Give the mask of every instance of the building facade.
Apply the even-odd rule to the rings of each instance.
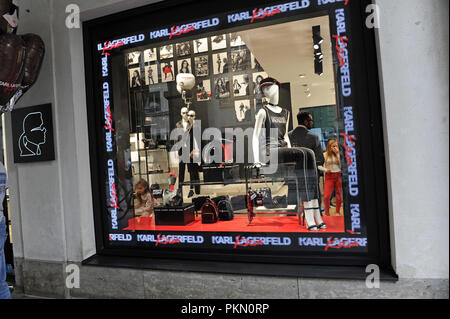
[[[378,194],[387,194],[386,207],[382,205],[383,195],[365,205],[373,205],[377,216],[386,216],[386,222],[379,225],[379,231],[360,238],[380,242],[377,253],[355,251],[365,256],[368,264],[388,258],[379,289],[367,289],[362,261],[355,257],[353,263],[325,263],[315,272],[306,262],[278,264],[262,270],[250,261],[246,271],[233,266],[233,260],[222,259],[226,252],[216,252],[219,259],[189,258],[169,252],[147,256],[136,249],[140,227],[133,228],[129,221],[140,216],[124,217],[127,222],[116,233],[113,228],[102,231],[105,223],[101,216],[109,202],[102,197],[106,178],[101,179],[102,167],[95,164],[105,157],[98,131],[92,129],[99,125],[96,104],[103,110],[104,85],[95,77],[105,78],[105,71],[89,57],[94,48],[105,53],[106,42],[92,44],[89,40],[100,38],[102,23],[106,26],[128,10],[155,3],[156,7],[147,7],[146,12],[169,10],[172,1],[80,1],[82,28],[67,28],[67,7],[71,1],[22,1],[20,33],[36,32],[44,39],[47,52],[38,82],[19,103],[18,108],[51,103],[53,115],[55,161],[14,164],[11,114],[5,117],[6,151],[17,288],[26,294],[61,298],[82,297],[103,298],[388,298],[407,297],[448,298],[448,3],[444,1],[376,1],[380,20],[373,47],[370,42],[355,44],[355,49],[373,50],[378,63],[367,67],[367,77],[373,81],[372,67],[377,73],[381,108],[372,125],[378,120],[383,130],[371,138],[379,152],[372,155],[362,147],[363,165],[385,166],[386,184],[376,182],[384,177],[364,178]],[[316,106],[340,105],[339,98],[345,95],[345,83],[332,88],[344,94],[330,94],[324,101],[323,94],[314,94],[317,87],[294,89],[302,83],[286,80],[277,63],[258,42],[260,28],[248,28],[242,24],[221,30],[213,16],[193,21],[210,21],[201,25],[218,29],[204,36],[201,32],[185,39],[193,45],[205,37],[211,38],[208,49],[193,48],[190,55],[177,50],[179,43],[155,38],[171,36],[152,26],[143,26],[136,10],[127,13],[130,26],[119,24],[124,30],[113,30],[104,41],[127,38],[134,35],[136,23],[146,31],[153,30],[155,40],[122,48],[115,42],[120,54],[113,54],[106,72],[111,74],[110,84],[121,89],[112,93],[116,107],[111,111],[116,119],[114,129],[123,133],[117,136],[115,162],[138,162],[130,187],[144,174],[148,178],[149,166],[141,170],[140,134],[145,134],[146,108],[159,107],[165,124],[159,126],[156,134],[160,138],[180,119],[171,113],[174,107],[170,85],[175,83],[175,74],[165,71],[181,69],[183,60],[189,60],[206,93],[204,99],[214,101],[217,75],[225,73],[214,61],[233,58],[234,51],[247,51],[257,56],[262,68],[258,69],[249,61],[248,69],[235,69],[229,72],[230,86],[234,79],[245,82],[245,75],[256,81],[258,73],[283,79],[283,84],[290,81],[292,127],[298,124],[295,118],[298,106],[312,111],[316,120],[321,116]],[[312,39],[311,27],[321,25],[322,37],[333,42],[333,32],[325,27],[333,24],[309,12],[300,20],[286,16],[282,22],[264,25],[265,36],[269,38],[278,32],[277,26],[288,33],[288,23],[298,23],[295,30],[307,29]],[[132,86],[134,70],[146,74],[145,82],[150,81],[149,73],[154,71],[156,83],[145,83],[145,98],[168,100],[168,105],[142,102],[143,114],[129,114],[121,109],[124,97],[136,105],[142,89]],[[233,87],[228,89],[234,99],[228,101],[237,121],[245,123],[245,117],[239,118],[240,103],[257,113],[257,97]],[[216,127],[216,112],[228,107],[221,103],[212,112],[213,102],[201,101],[201,95],[194,103],[199,118]],[[323,46],[324,62],[320,85],[335,84],[337,79],[327,79],[327,71],[340,61],[334,47]],[[80,288],[70,290],[66,285],[67,265],[80,266]],[[104,237],[126,239],[128,233],[135,245],[104,245]],[[344,203],[344,221],[350,220],[351,206]],[[286,12],[273,9],[267,19],[275,19]],[[199,112],[200,106],[195,103],[206,103],[211,114]],[[154,60],[144,57],[154,48],[159,49]],[[134,52],[139,52],[145,60],[130,61]],[[193,254],[201,254],[203,247],[186,248]],[[367,229],[381,220],[366,218]],[[136,149],[121,146],[134,138]],[[205,70],[201,56],[207,56],[211,65]],[[220,33],[230,34],[222,48]],[[116,120],[128,117],[126,129]],[[297,248],[291,255],[310,255]],[[291,9],[303,10],[301,1]],[[336,123],[336,133],[340,133],[343,125]],[[351,192],[350,185],[344,184],[344,192]],[[194,237],[203,233],[189,229]],[[179,36],[190,32],[188,25]],[[157,96],[161,90],[171,94]],[[189,7],[189,1],[177,5]],[[231,12],[245,12],[242,7]],[[142,122],[131,120],[143,116]],[[162,232],[175,230],[151,229]],[[167,25],[173,25],[166,15]],[[168,158],[168,169],[173,161]],[[172,44],[172,51],[165,49]]]

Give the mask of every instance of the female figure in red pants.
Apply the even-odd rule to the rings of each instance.
[[[330,201],[333,191],[335,191],[336,201],[336,215],[340,215],[340,210],[342,203],[343,198],[342,193],[342,183],[341,174],[340,157],[340,153],[338,141],[333,139],[328,142],[326,150],[324,154],[325,160],[324,166],[319,166],[318,168],[325,173],[324,193],[325,215],[330,217]]]

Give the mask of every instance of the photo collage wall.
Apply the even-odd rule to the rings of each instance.
[[[189,41],[166,45],[133,52],[128,54],[128,61],[129,81],[131,89],[176,81],[176,75],[180,73],[192,73],[196,78],[196,86],[193,91],[195,100],[198,104],[218,101],[221,108],[233,109],[234,118],[237,126],[251,125],[254,121],[255,114],[263,105],[263,96],[259,89],[259,82],[268,76],[244,42],[237,33],[231,33],[202,38]]]

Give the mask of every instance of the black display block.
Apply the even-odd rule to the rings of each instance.
[[[171,207],[161,206],[154,208],[155,216],[155,224],[163,226],[184,226],[194,221],[195,219],[195,204],[186,204],[184,205],[175,207]]]

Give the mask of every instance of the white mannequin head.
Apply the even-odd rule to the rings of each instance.
[[[279,101],[279,88],[277,84],[276,84],[269,86],[265,86],[262,90],[264,95],[269,99],[270,103],[274,105],[278,105]]]
[[[188,112],[189,112],[188,108],[184,107],[181,110],[181,116],[183,121],[187,122],[189,121]]]
[[[278,105],[279,101],[279,93],[280,85],[281,85],[276,79],[269,77],[270,78],[263,79],[260,83],[261,92],[263,93],[266,98],[268,98],[270,103],[276,106]]]
[[[188,116],[189,120],[191,123],[192,124],[193,124],[196,118],[196,112],[192,110],[188,112]]]
[[[187,73],[179,73],[176,78],[178,92],[182,95],[183,91],[188,91],[195,87],[195,77],[193,74]]]

